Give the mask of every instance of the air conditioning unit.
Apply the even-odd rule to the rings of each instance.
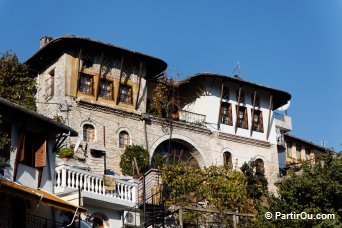
[[[129,227],[140,227],[140,213],[132,211],[124,211],[124,224],[126,228],[126,226]]]

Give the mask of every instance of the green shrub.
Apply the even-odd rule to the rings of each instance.
[[[58,156],[61,158],[72,158],[73,156],[73,150],[71,148],[67,147],[62,147],[64,148],[60,148],[58,151]]]
[[[128,175],[133,175],[132,162],[135,156],[140,172],[141,173],[142,173],[146,172],[149,168],[149,152],[142,147],[143,146],[135,145],[129,145],[131,146],[127,146],[124,152],[121,157],[120,166],[122,173]]]

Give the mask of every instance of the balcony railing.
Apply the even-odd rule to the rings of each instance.
[[[21,227],[28,228],[34,227],[35,228],[60,228],[64,227],[62,223],[57,222],[50,219],[45,218],[38,216],[30,214],[26,214],[25,217],[26,219],[23,221],[19,221],[18,224],[14,224],[17,222],[13,221],[12,212],[13,212],[11,208],[1,207],[0,210],[0,227],[3,228],[17,227],[20,224]],[[16,218],[20,218],[21,216],[16,212],[15,214]]]
[[[206,115],[204,115],[187,111],[183,110],[180,110],[179,113],[179,120],[191,123],[201,124],[205,123],[206,117]]]
[[[135,203],[136,201],[136,192],[137,184],[128,181],[115,178],[115,190],[105,190],[104,185],[103,176],[86,171],[70,167],[66,165],[63,165],[56,168],[56,181],[55,186],[57,191],[60,189],[66,188],[81,189],[82,191],[104,196],[116,199],[118,199]]]

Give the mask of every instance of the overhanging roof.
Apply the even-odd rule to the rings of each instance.
[[[78,136],[78,134],[75,130],[71,128],[52,119],[33,111],[16,104],[9,101],[0,97],[0,114],[3,113],[1,114],[7,113],[7,115],[11,115],[15,114],[22,115],[26,115],[30,117],[32,119],[42,122],[42,124],[45,124],[58,130],[59,132],[64,133],[69,133],[70,131],[70,136]]]
[[[198,80],[202,80],[208,77],[220,79],[226,82],[232,82],[238,84],[242,86],[246,86],[260,90],[261,90],[265,91],[273,95],[273,110],[274,110],[284,105],[291,99],[291,95],[287,92],[273,88],[247,81],[239,77],[232,77],[225,75],[207,72],[203,72],[205,73],[199,73],[192,76],[184,80],[179,81],[178,86],[182,87],[185,86],[190,85],[194,82]]]
[[[305,140],[293,135],[291,135],[287,133],[284,134],[285,138],[286,138],[290,139],[294,141],[300,141],[302,143],[315,148],[324,152],[328,149],[326,148],[321,146],[313,143],[309,141]]]
[[[80,37],[72,35],[68,35],[53,39],[39,50],[25,62],[30,68],[34,70],[41,71],[44,66],[44,63],[48,63],[59,55],[63,54],[67,50],[72,50],[76,48],[78,50],[81,48],[86,49],[90,49],[99,52],[103,52],[109,54],[115,54],[121,56],[125,56],[139,61],[143,61],[146,66],[146,77],[151,79],[156,77],[167,68],[167,64],[163,60],[144,54],[107,43],[101,41],[93,40],[89,38]]]
[[[9,194],[19,195],[28,198],[39,201],[44,204],[50,206],[63,210],[80,213],[86,213],[87,209],[80,207],[74,205],[52,194],[42,190],[30,188],[19,184],[15,182],[0,178],[0,192],[5,192]]]

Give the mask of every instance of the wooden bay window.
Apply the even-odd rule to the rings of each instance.
[[[253,117],[252,116],[253,126],[252,124],[253,128],[253,131],[262,132],[264,132],[263,126],[263,122],[262,111],[258,110],[254,110]]]
[[[236,106],[236,107],[238,110],[237,115],[238,113],[237,118],[237,127],[245,129],[248,129],[248,121],[247,108],[242,106]]]
[[[128,104],[130,104],[131,106],[132,102],[132,87],[127,85],[120,85],[119,98],[120,102]]]
[[[91,95],[93,95],[94,91],[93,90],[93,76],[88,74],[82,73],[80,73],[79,87],[79,91],[84,94]]]
[[[109,100],[112,100],[113,98],[113,85],[112,81],[104,80],[106,79],[102,79],[100,80],[99,91],[99,97]]]
[[[232,105],[230,103],[222,102],[221,105],[220,116],[221,114],[221,123],[224,124],[228,125],[232,125]]]

